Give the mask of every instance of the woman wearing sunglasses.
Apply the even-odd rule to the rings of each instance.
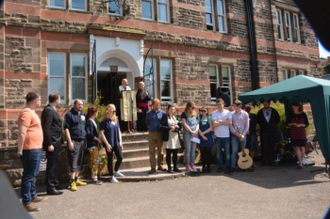
[[[122,137],[119,124],[118,118],[116,115],[116,107],[112,104],[108,104],[106,109],[100,120],[100,130],[101,136],[105,146],[108,158],[108,169],[110,176],[110,182],[114,183],[118,183],[118,180],[114,177],[123,177],[124,175],[118,171],[123,159],[123,155],[122,150],[123,150]],[[115,164],[115,174],[113,168],[113,153],[115,153],[117,160]]]
[[[198,121],[199,121],[199,130],[200,142],[200,146],[202,161],[202,172],[204,173],[208,173],[210,172],[211,160],[212,159],[211,150],[214,145],[212,134],[213,127],[212,126],[212,118],[210,117],[209,116],[207,108],[203,107],[199,110],[200,113]]]
[[[186,105],[185,109],[181,116],[182,122],[184,129],[183,135],[184,139],[185,151],[185,156],[186,170],[188,171],[192,171],[197,172],[197,170],[194,164],[196,153],[196,142],[191,141],[191,139],[198,136],[199,125],[196,116],[197,116],[195,110],[195,103],[191,101],[189,101]]]

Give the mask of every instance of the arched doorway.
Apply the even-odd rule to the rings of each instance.
[[[135,77],[142,77],[141,73],[140,68],[137,62],[131,55],[124,51],[116,49],[106,52],[99,57],[98,62],[97,73],[96,77],[97,83],[96,88],[103,98],[101,102],[104,104],[113,103],[117,100],[119,93],[118,88],[121,84],[121,80],[126,77],[132,90],[136,89],[135,88]]]

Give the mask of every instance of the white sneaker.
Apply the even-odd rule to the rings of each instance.
[[[190,172],[190,171],[194,171],[193,170],[190,165],[186,165],[186,170]]]
[[[115,172],[114,175],[114,176],[119,177],[124,177],[125,175],[121,173],[118,171],[119,172]]]
[[[191,168],[193,172],[197,172],[197,170],[195,166],[195,164],[194,166],[192,163]]]
[[[110,183],[119,183],[119,182],[114,176],[110,179]]]

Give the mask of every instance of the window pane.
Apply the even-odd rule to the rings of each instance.
[[[283,80],[286,80],[287,78],[287,73],[284,69],[282,72],[283,78]]]
[[[160,65],[161,69],[161,80],[171,80],[171,61],[169,60],[161,60],[161,67]]]
[[[158,5],[158,20],[161,21],[168,22],[167,7],[167,5],[159,4]]]
[[[157,71],[156,63],[156,59],[153,59],[153,63],[151,63],[151,59],[149,57],[145,62],[144,69],[144,78],[145,88],[149,93],[151,97],[155,97],[154,90],[153,88],[157,85],[155,83],[154,85],[155,77],[156,73],[157,75],[156,69]]]
[[[86,7],[86,0],[71,0],[72,4],[72,9],[85,10],[83,11],[87,10]]]
[[[210,83],[217,83],[217,75],[216,66],[209,66],[209,71]]]
[[[54,53],[50,53],[49,56],[49,75],[52,76],[64,76],[64,60],[65,56],[64,54]]]
[[[228,84],[229,84],[230,80],[230,76],[229,67],[225,66],[222,67],[222,70],[221,74],[222,72],[222,77],[223,85]]]
[[[72,98],[73,100],[78,98],[83,100],[87,99],[85,95],[85,87],[86,89],[85,83],[85,79],[83,78],[72,78]]]
[[[168,0],[158,0],[158,2],[167,4],[168,2]]]
[[[85,66],[86,62],[86,60],[85,62],[86,56],[84,55],[72,55],[72,76],[85,76],[86,74],[85,70],[86,70]]]
[[[219,15],[224,15],[223,1],[221,0],[217,0],[217,11]]]
[[[211,93],[211,98],[216,98],[217,86],[217,84],[212,84],[210,85]]]
[[[218,18],[219,28],[220,32],[225,32],[226,30],[225,31],[225,26],[223,17],[219,16]]]
[[[170,87],[170,82],[168,81],[162,81],[161,84],[161,96],[169,97],[171,96]]]
[[[49,0],[49,6],[52,7],[57,7],[64,8],[65,6],[65,0]]]
[[[297,15],[294,15],[293,18],[294,22],[294,26],[297,30],[299,27],[299,20]]]
[[[210,14],[206,13],[206,22],[207,24],[211,24],[212,26],[213,22],[212,19],[212,14]]]
[[[59,94],[61,98],[61,100],[64,100],[65,99],[64,96],[65,87],[64,78],[49,78],[49,93],[53,93],[54,92]]]
[[[111,1],[113,2],[110,2],[108,3],[109,7],[109,13],[119,15],[121,15],[121,7],[118,7],[115,2]]]
[[[276,11],[277,24],[281,25],[281,22],[280,11]]]
[[[152,3],[149,1],[142,1],[142,17],[148,19],[152,19]]]
[[[206,12],[212,13],[213,9],[212,11],[212,7],[211,0],[205,0],[205,8]]]

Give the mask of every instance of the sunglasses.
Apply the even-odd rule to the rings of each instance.
[[[205,110],[200,110],[200,112],[208,112]]]

